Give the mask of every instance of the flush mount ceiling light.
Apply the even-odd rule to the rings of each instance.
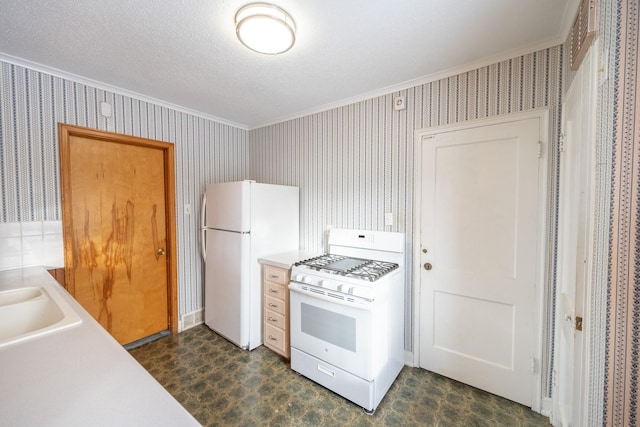
[[[235,20],[237,37],[246,47],[259,53],[275,55],[288,51],[293,45],[295,41],[295,25],[292,18],[287,12],[276,6],[266,3],[254,3],[243,7],[236,13]]]

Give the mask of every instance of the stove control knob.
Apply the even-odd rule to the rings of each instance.
[[[298,282],[302,282],[302,280],[304,276],[301,274],[296,274],[293,278],[294,281]]]
[[[311,277],[307,276],[303,276],[301,280],[304,283],[308,284],[312,284],[313,281]]]
[[[350,295],[354,295],[354,287],[350,287],[348,290],[348,292]]]

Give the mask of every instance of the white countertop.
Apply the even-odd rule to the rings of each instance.
[[[262,264],[270,265],[272,266],[286,269],[290,269],[294,263],[300,261],[308,259],[313,257],[318,256],[323,254],[323,252],[315,251],[292,251],[290,252],[281,253],[263,257],[257,260]]]
[[[194,426],[201,425],[40,266],[21,269],[0,271],[0,291],[8,289],[37,285],[44,280],[54,282],[56,291],[80,314],[82,324],[52,334],[6,347],[0,348],[0,424],[10,426]]]

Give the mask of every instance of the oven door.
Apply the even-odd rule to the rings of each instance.
[[[336,299],[330,296],[313,294],[312,286],[297,287],[293,282],[290,286],[290,311],[291,347],[306,353],[366,380],[370,381],[374,379],[375,361],[377,356],[373,350],[372,319],[374,303],[364,300],[355,303]]]

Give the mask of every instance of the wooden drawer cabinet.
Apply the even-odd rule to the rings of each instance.
[[[264,318],[265,322],[265,326],[269,325],[277,327],[283,330],[287,329],[286,326],[286,319],[284,315],[276,313],[266,309]]]
[[[290,337],[289,326],[289,292],[288,287],[290,270],[276,267],[269,265],[263,265],[263,281],[264,307],[263,314],[264,330],[263,343],[267,347],[286,358],[290,358],[290,346],[289,341]]]
[[[279,313],[283,315],[287,315],[286,310],[286,301],[274,298],[270,296],[265,296],[265,306],[266,310],[275,311],[273,312]]]
[[[266,265],[264,267],[264,277],[265,281],[273,282],[274,283],[288,286],[289,278],[289,274],[290,270],[275,267]]]
[[[285,333],[282,329],[274,327],[270,325],[265,325],[265,334],[264,345],[276,352],[288,358],[289,356],[289,347],[288,339],[285,338]]]
[[[276,284],[268,281],[264,281],[265,291],[265,297],[269,297],[285,301],[287,297],[288,293],[288,289],[287,285]]]

